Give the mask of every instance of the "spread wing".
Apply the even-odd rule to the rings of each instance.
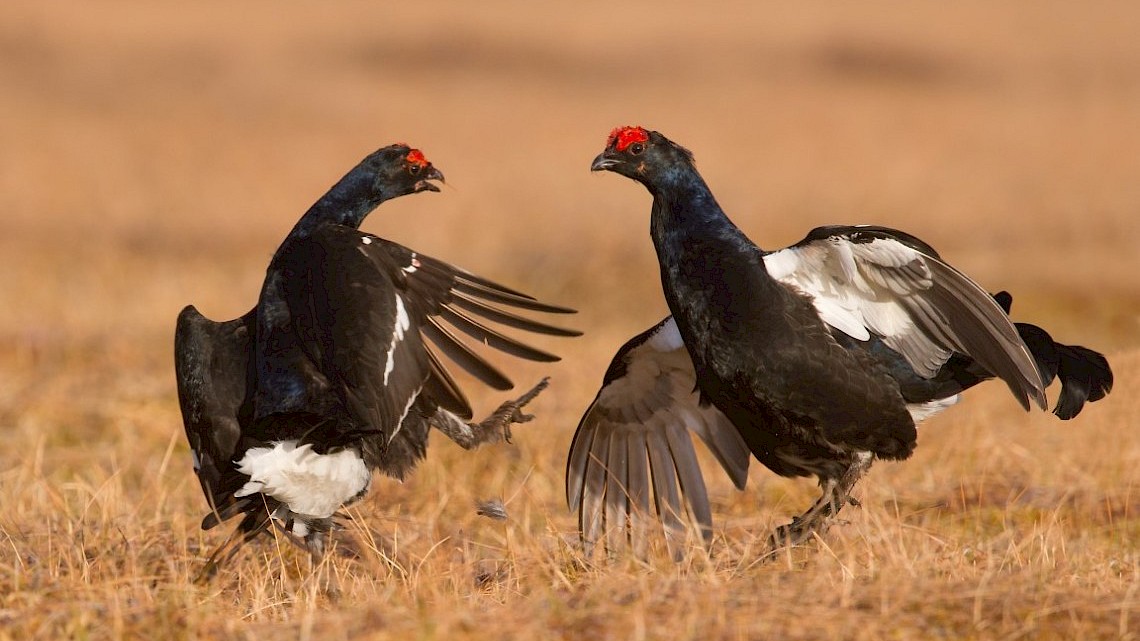
[[[1044,383],[1031,353],[1000,305],[983,288],[940,259],[935,251],[917,238],[889,228],[865,226],[834,226],[817,228],[796,245],[765,255],[765,264],[771,276],[811,296],[822,319],[833,328],[859,340],[868,340],[872,334],[879,336],[887,346],[901,354],[917,374],[926,378],[933,377],[955,352],[967,355],[988,371],[1004,380],[1020,403],[1028,410],[1030,401],[1045,409]]]
[[[418,330],[423,315],[415,296],[399,288],[387,270],[379,269],[367,251],[362,251],[361,234],[352,228],[329,226],[291,244],[269,276],[280,282],[281,300],[262,297],[258,313],[267,320],[284,313],[290,321],[279,331],[275,323],[257,340],[266,347],[259,368],[258,416],[267,415],[262,398],[282,398],[271,406],[277,411],[310,413],[322,421],[306,433],[308,439],[318,439],[325,446],[337,446],[339,439],[358,439],[361,431],[380,432],[389,442],[396,434],[430,375],[431,365]]]
[[[745,485],[750,453],[738,431],[717,408],[699,405],[694,368],[672,317],[667,318],[629,341],[615,355],[596,398],[580,421],[571,446],[566,470],[566,493],[570,509],[578,511],[581,538],[589,550],[604,532],[608,549],[615,549],[624,543],[628,534],[638,546],[645,533],[647,520],[657,517],[665,524],[669,539],[683,528],[682,498],[706,538],[711,534],[711,514],[706,488],[689,432],[694,432],[703,440],[739,489]]]
[[[573,313],[570,309],[544,304],[529,296],[385,240],[345,227],[326,227],[288,249],[282,265],[268,277],[266,288],[275,294],[241,318],[222,323],[211,321],[189,306],[179,315],[175,339],[175,365],[186,432],[195,458],[195,469],[212,510],[202,524],[208,528],[242,510],[249,499],[234,500],[233,494],[247,479],[232,464],[242,436],[283,436],[277,428],[299,429],[294,425],[277,425],[271,418],[278,413],[302,412],[329,419],[325,390],[335,386],[355,428],[385,432],[388,440],[395,436],[417,399],[422,396],[464,418],[471,418],[472,410],[461,389],[423,338],[427,337],[441,352],[491,387],[509,389],[511,381],[455,335],[462,332],[493,348],[530,360],[555,361],[559,357],[526,345],[487,325],[486,321],[543,334],[576,337],[580,332],[551,326],[507,310],[503,306],[549,313]],[[274,319],[262,338],[268,347],[259,373],[253,355],[259,315]],[[325,445],[334,445],[339,426],[324,423]]]
[[[379,237],[354,231],[358,236],[357,243],[378,268],[388,275],[402,292],[412,300],[424,317],[419,329],[432,346],[460,367],[493,388],[503,390],[513,388],[511,380],[460,338],[459,334],[465,334],[475,341],[516,357],[541,362],[560,361],[558,356],[527,345],[489,325],[488,321],[519,330],[553,336],[579,336],[581,332],[554,326],[525,317],[509,309],[561,314],[574,313],[572,309],[542,303],[532,297],[431,257]],[[425,387],[441,406],[464,418],[473,416],[470,404],[439,357],[429,347],[430,375]]]
[[[344,226],[328,226],[313,232],[309,238],[292,246],[281,269],[291,275],[281,280],[293,325],[291,332],[301,343],[306,356],[289,367],[276,368],[297,379],[297,386],[318,387],[322,385],[338,387],[353,421],[392,438],[419,395],[467,419],[474,414],[464,394],[433,348],[496,390],[512,388],[509,378],[457,336],[462,332],[489,346],[513,355],[539,361],[556,361],[558,357],[524,344],[481,322],[477,317],[535,332],[573,337],[577,332],[554,327],[499,308],[490,302],[537,311],[566,313],[572,310],[541,303],[530,297],[384,239]],[[306,371],[306,363],[316,364],[317,371]]]
[[[239,318],[225,322],[215,322],[203,316],[191,305],[179,314],[175,334],[175,363],[179,400],[196,473],[212,512],[202,524],[205,529],[237,513],[244,506],[236,504],[232,493],[243,485],[245,478],[236,471],[232,460],[244,425],[253,411],[250,397],[251,345],[255,316],[254,310]]]

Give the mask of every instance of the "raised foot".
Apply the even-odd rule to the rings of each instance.
[[[527,392],[514,400],[505,402],[498,407],[491,415],[478,424],[479,431],[500,434],[507,443],[512,443],[511,424],[524,423],[534,419],[533,415],[522,413],[522,409],[542,392],[549,384],[549,377],[544,377],[540,382]]]

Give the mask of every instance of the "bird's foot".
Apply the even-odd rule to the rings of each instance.
[[[794,546],[804,542],[816,534],[823,535],[832,525],[846,523],[835,518],[844,505],[861,506],[860,502],[848,493],[850,488],[841,483],[830,481],[825,486],[824,493],[808,511],[801,515],[793,517],[791,522],[776,528],[768,541],[768,554],[773,553],[781,548]]]
[[[767,555],[772,555],[781,548],[794,546],[799,544],[816,534],[823,535],[833,524],[842,523],[835,518],[843,507],[847,505],[861,507],[861,502],[850,494],[854,486],[870,467],[873,457],[868,453],[860,453],[839,479],[820,480],[823,491],[821,496],[810,509],[787,524],[777,528],[769,538]]]
[[[511,424],[531,421],[534,416],[522,413],[522,409],[548,386],[549,378],[544,378],[535,386],[517,399],[503,403],[487,418],[477,423],[467,422],[450,412],[440,409],[429,420],[431,425],[445,434],[456,443],[465,449],[473,449],[485,443],[503,440],[508,443],[512,442]]]
[[[512,442],[511,424],[533,421],[534,415],[523,414],[522,409],[542,392],[549,385],[549,377],[542,379],[539,383],[526,393],[514,400],[503,403],[487,418],[478,424],[473,426],[477,432],[490,435],[494,434],[501,435],[502,440],[508,443]],[[491,440],[488,436],[485,440]]]
[[[815,528],[807,526],[806,522],[798,519],[794,519],[790,523],[777,527],[770,536],[767,543],[767,550],[769,554],[783,548],[796,546],[808,539],[815,530]]]
[[[768,540],[768,554],[773,553],[782,548],[795,546],[801,544],[816,534],[823,535],[833,523],[832,516],[827,510],[817,509],[818,505],[802,515],[794,517],[791,522],[776,528]]]

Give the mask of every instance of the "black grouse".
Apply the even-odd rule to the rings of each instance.
[[[210,557],[202,576],[209,576],[244,543],[273,525],[317,558],[323,554],[336,510],[362,497],[369,488],[373,469],[402,479],[425,454],[429,428],[435,427],[466,449],[510,436],[509,425],[530,419],[519,411],[547,385],[545,380],[518,399],[504,403],[486,420],[474,424],[469,402],[432,347],[495,390],[511,389],[511,381],[459,338],[445,323],[485,344],[521,358],[551,363],[559,357],[523,344],[484,324],[478,317],[526,331],[567,337],[580,333],[541,323],[488,303],[547,313],[569,313],[573,310],[541,303],[526,295],[358,229],[365,217],[385,200],[439,188],[433,182],[444,178],[419,151],[397,143],[370,154],[335,184],[300,219],[271,259],[257,306],[242,317],[226,322],[210,321],[189,305],[178,317],[175,339],[175,362],[180,404],[197,474],[211,510],[201,524],[205,530],[239,514],[245,515],[236,530]]]
[[[1045,388],[1056,378],[1062,383],[1054,414],[1068,420],[1110,391],[1114,377],[1104,356],[1087,348],[1056,343],[1041,327],[1009,321],[1010,295],[992,295],[941,259],[932,247],[905,232],[874,226],[832,226],[815,229],[793,246],[774,252],[760,250],[729,220],[695,167],[692,154],[657,132],[629,126],[614,130],[590,169],[612,171],[644,184],[653,196],[650,231],[659,259],[664,293],[672,315],[627,342],[614,357],[595,400],[580,421],[568,456],[566,488],[570,508],[578,510],[582,541],[590,548],[605,533],[607,547],[619,546],[628,536],[644,534],[644,516],[654,511],[665,524],[670,542],[682,530],[682,498],[707,539],[712,526],[705,486],[688,431],[698,434],[739,488],[745,484],[750,453],[779,476],[818,476],[823,495],[808,511],[775,531],[770,545],[794,544],[819,531],[851,498],[851,489],[876,458],[902,460],[916,448],[916,423],[957,402],[961,392],[988,378],[1002,378],[1023,407],[1046,407]]]

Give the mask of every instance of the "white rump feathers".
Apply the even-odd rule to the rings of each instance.
[[[310,443],[297,447],[297,441],[276,442],[272,447],[250,448],[237,464],[238,471],[250,477],[250,481],[234,494],[237,498],[260,492],[280,501],[296,514],[318,518],[328,518],[347,502],[369,488],[371,472],[356,451],[348,449],[322,455],[313,451]]]

